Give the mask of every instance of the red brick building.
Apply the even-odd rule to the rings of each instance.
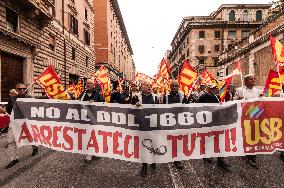
[[[101,65],[105,65],[109,70],[110,75],[112,80],[117,80],[118,76],[122,76],[128,80],[132,80],[134,76],[135,72],[135,65],[132,57],[133,53],[132,49],[122,15],[117,0],[94,0],[93,5],[95,14],[94,21],[95,25],[94,30],[94,38],[96,57],[96,65],[98,69]]]

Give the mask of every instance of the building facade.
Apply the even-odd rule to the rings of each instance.
[[[135,73],[135,65],[132,57],[133,53],[132,49],[120,10],[117,0],[94,0],[95,22],[95,27],[94,31],[95,35],[94,42],[96,54],[96,65],[98,69],[102,64],[108,68],[111,78],[113,81],[118,79],[118,77],[123,77],[128,80],[133,80]]]
[[[170,63],[170,67],[174,77],[178,75],[184,60],[188,59],[191,64],[191,66],[201,73],[206,69],[209,69],[213,74],[217,74],[218,58],[219,54],[226,50],[231,49],[240,41],[248,36],[252,32],[262,24],[263,20],[267,17],[268,11],[271,6],[270,4],[225,4],[217,8],[219,9],[208,16],[199,16],[185,17],[178,29],[171,43],[172,49],[168,57]]]
[[[256,81],[256,85],[260,88],[264,88],[268,74],[270,69],[277,71],[272,54],[271,47],[270,38],[270,34],[274,37],[278,39],[283,45],[284,41],[284,25],[283,27],[284,19],[284,13],[283,9],[275,12],[267,18],[261,26],[255,31],[249,34],[249,37],[248,37],[237,44],[235,48],[225,52],[220,55],[219,64],[219,73],[220,71],[219,80],[223,79],[229,74],[230,74],[235,67],[236,62],[240,62],[242,73],[243,75],[250,74],[255,75]],[[235,76],[232,82],[237,87],[241,87],[241,79],[239,76]]]
[[[34,0],[20,0],[16,1],[12,0],[0,0],[0,38],[1,84],[1,101],[7,101],[9,89],[13,89],[18,81],[29,85],[33,83],[35,78],[41,74],[49,65],[53,66],[61,80],[63,85],[68,85],[71,81],[76,82],[79,77],[84,78],[90,77],[95,72],[95,57],[93,40],[94,36],[93,27],[94,14],[91,1],[83,0],[78,1],[72,0],[44,0],[40,1]],[[35,83],[29,90],[29,94],[34,95],[41,95],[42,91]]]

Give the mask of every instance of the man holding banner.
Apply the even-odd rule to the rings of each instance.
[[[86,90],[80,95],[79,99],[82,101],[99,102],[105,102],[105,101],[102,95],[99,91],[95,89],[95,84],[93,79],[88,79],[86,82]],[[88,162],[94,159],[99,159],[99,157],[88,155],[86,157],[86,162]]]
[[[216,95],[215,92],[217,86],[212,84],[208,84],[210,85],[207,85],[207,89],[206,89],[205,93],[200,96],[197,102],[200,103],[219,103],[221,102],[219,96]],[[227,172],[231,172],[230,165],[226,163],[223,157],[218,157],[217,159],[217,163],[218,167],[219,167],[223,170]],[[204,162],[212,163],[214,161],[210,158],[203,158]]]
[[[144,80],[141,85],[142,91],[141,95],[140,93],[135,96],[133,96],[132,101],[131,99],[133,105],[135,105],[138,107],[139,107],[143,104],[158,104],[158,98],[152,94],[152,85],[150,81],[146,80]],[[147,174],[147,163],[142,163],[142,170],[141,168],[140,176],[144,178]],[[156,168],[156,164],[154,163],[152,163],[151,166],[152,169],[154,169]]]
[[[163,103],[165,104],[169,104],[180,103],[184,104],[188,103],[188,102],[185,96],[179,92],[179,84],[177,80],[171,80],[170,85],[170,93],[165,95],[163,99]],[[174,164],[177,169],[183,169],[183,166],[181,162],[179,161],[175,161]]]
[[[11,159],[10,163],[5,167],[7,169],[12,167],[18,163],[19,162],[17,154],[17,147],[15,141],[14,135],[13,134],[12,127],[9,127],[8,134],[8,153]],[[17,98],[30,98],[32,97],[26,94],[26,89],[27,89],[25,85],[21,83],[17,83],[16,86],[16,90],[18,94],[17,96],[11,96],[9,99],[7,107],[7,111],[10,115],[11,114],[15,101],[16,103]],[[38,147],[36,146],[32,146],[33,151],[32,152],[32,156],[36,156],[38,153]]]
[[[245,76],[244,81],[245,86],[242,87],[237,89],[234,99],[237,100],[246,100],[255,98],[259,98],[261,94],[261,91],[254,87],[255,85],[255,79],[254,75],[250,74],[249,74]],[[246,157],[248,164],[254,168],[257,168],[256,155],[247,155]]]

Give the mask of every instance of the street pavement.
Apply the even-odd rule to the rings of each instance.
[[[141,164],[106,158],[101,158],[95,161],[88,163],[84,161],[85,157],[83,155],[68,153],[54,151],[46,148],[40,147],[38,156],[31,157],[32,147],[23,147],[19,149],[20,162],[6,171],[5,166],[10,162],[5,148],[0,148],[0,187],[17,187],[21,188],[28,187],[97,187],[117,187],[121,188],[126,187],[198,187],[202,188],[207,187],[249,187],[247,188],[264,187],[270,188],[277,187],[284,187],[284,179],[283,175],[284,169],[284,164],[279,158],[279,154],[269,155],[258,155],[258,161],[261,167],[257,170],[252,168],[248,165],[243,157],[232,157],[226,158],[227,162],[231,164],[233,172],[229,173],[224,172],[216,166],[216,159],[214,164],[204,164],[203,160],[192,160],[183,162],[184,166],[184,170],[178,170],[171,164],[157,164],[156,170],[152,170],[149,166],[148,176],[143,179],[139,175]]]

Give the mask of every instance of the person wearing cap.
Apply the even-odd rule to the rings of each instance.
[[[255,77],[251,74],[249,74],[245,76],[244,81],[244,86],[237,89],[234,98],[235,100],[239,100],[243,99],[247,100],[249,99],[258,98],[260,97],[262,92],[256,88],[255,87]]]
[[[234,98],[236,100],[243,100],[241,99],[247,100],[251,99],[258,98],[260,97],[262,92],[256,88],[255,87],[255,77],[251,74],[249,74],[245,76],[244,81],[244,86],[237,89]],[[256,155],[247,155],[246,158],[248,164],[254,168],[257,168]]]
[[[213,84],[208,84],[204,94],[200,96],[197,102],[198,103],[220,103],[220,97],[217,95],[216,94],[217,86]],[[231,172],[230,165],[227,163],[226,162],[223,157],[218,157],[217,160],[217,166],[219,167],[226,172]],[[204,162],[212,163],[214,161],[210,158],[203,158]]]

